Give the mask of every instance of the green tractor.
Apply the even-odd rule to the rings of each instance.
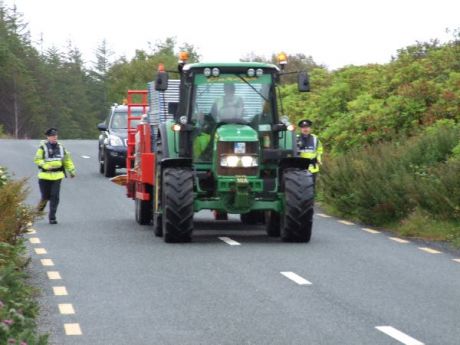
[[[282,113],[282,102],[277,88],[284,71],[275,65],[255,62],[227,63],[199,63],[187,64],[183,61],[179,65],[180,80],[169,80],[169,72],[159,71],[149,93],[149,98],[156,98],[160,107],[167,107],[166,113],[174,114],[173,118],[167,119],[161,116],[161,111],[157,111],[158,118],[153,122],[151,138],[155,160],[154,179],[151,204],[153,208],[153,222],[155,234],[170,243],[191,241],[194,228],[194,213],[204,209],[213,210],[217,220],[227,218],[227,214],[240,214],[242,222],[248,224],[264,224],[268,235],[278,237],[287,242],[309,242],[311,237],[314,200],[314,184],[312,176],[307,170],[310,160],[298,157],[297,152],[295,128]],[[309,80],[306,72],[299,72],[298,77],[298,91],[303,92],[309,91]]]

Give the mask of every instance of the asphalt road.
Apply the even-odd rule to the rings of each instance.
[[[227,222],[214,222],[207,211],[198,214],[193,242],[188,244],[167,244],[154,236],[152,227],[137,225],[134,220],[134,203],[126,198],[124,188],[115,185],[98,173],[97,158],[97,143],[93,141],[63,141],[71,152],[77,167],[77,178],[63,181],[58,217],[59,225],[49,225],[45,219],[37,221],[33,227],[37,233],[28,235],[31,260],[31,281],[41,289],[39,300],[42,307],[40,330],[51,333],[51,344],[61,345],[214,344],[429,344],[460,345],[460,257],[448,252],[433,253],[414,242],[400,243],[384,232],[372,233],[355,224],[342,224],[340,220],[316,213],[312,241],[308,244],[291,244],[267,237],[261,227],[243,227],[236,218]],[[39,141],[0,140],[0,165],[5,165],[19,177],[28,177],[31,191],[29,202],[35,205],[39,196],[33,157]],[[61,291],[68,295],[55,295]]]

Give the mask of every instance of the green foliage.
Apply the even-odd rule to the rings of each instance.
[[[119,103],[126,97],[126,91],[129,89],[146,89],[146,83],[154,80],[159,63],[163,63],[167,71],[177,71],[177,57],[179,51],[187,51],[189,54],[190,62],[196,62],[199,56],[192,45],[186,44],[184,46],[177,48],[177,44],[175,38],[168,38],[164,41],[158,42],[152,47],[150,53],[143,50],[137,50],[135,56],[128,62],[125,58],[121,58],[113,64],[108,73],[107,78],[109,87],[108,92],[108,100]],[[179,78],[172,73],[171,78]]]
[[[351,149],[394,140],[403,136],[415,135],[424,127],[429,126],[441,119],[450,119],[460,122],[460,45],[457,38],[448,43],[441,45],[437,42],[421,43],[399,50],[398,55],[391,63],[384,65],[350,66],[336,71],[330,72],[322,68],[314,68],[310,70],[312,92],[308,94],[298,94],[294,85],[288,85],[283,88],[285,110],[290,116],[292,121],[296,122],[302,118],[311,118],[315,124],[315,130],[320,136],[328,151],[335,156],[346,153]]]
[[[402,236],[420,238],[427,240],[451,242],[455,247],[460,247],[460,222],[450,220],[441,220],[433,218],[432,214],[421,209],[417,208],[405,219],[397,227],[397,232]]]
[[[352,149],[345,155],[325,160],[322,172],[320,188],[325,201],[343,214],[370,224],[381,225],[404,218],[417,208],[424,210],[439,219],[460,221],[460,160],[452,159],[454,150],[460,141],[460,126],[451,120],[440,121],[435,125],[426,129],[417,136],[409,139],[402,138],[390,143],[383,143],[359,149]]]
[[[37,213],[23,204],[26,196],[25,181],[11,181],[4,167],[0,167],[0,344],[47,345],[47,336],[37,336],[35,319],[38,313],[38,305],[34,300],[35,290],[26,284],[26,276],[24,269],[28,262],[25,256],[26,248],[21,236],[28,229],[28,223],[33,221]]]

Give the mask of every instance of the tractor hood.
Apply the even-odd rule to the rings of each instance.
[[[247,125],[235,124],[226,124],[219,127],[216,131],[216,141],[238,142],[236,141],[245,142],[254,142],[258,141],[258,135],[256,131],[251,127]]]

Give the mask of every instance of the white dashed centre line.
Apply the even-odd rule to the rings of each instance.
[[[386,334],[402,343],[406,345],[423,345],[425,344],[421,342],[398,330],[390,326],[377,326],[376,329]]]
[[[31,244],[40,244],[41,242],[39,238],[35,237],[31,238],[29,240]]]
[[[42,259],[40,260],[43,266],[54,266],[54,261],[53,263],[52,259]]]
[[[50,280],[60,280],[62,279],[59,272],[55,271],[49,271],[48,270],[47,275]]]
[[[409,241],[402,239],[394,237],[389,237],[389,239],[399,243],[403,243],[404,244],[409,243]]]
[[[362,230],[372,234],[376,234],[381,232],[379,231],[368,228],[362,228]]]
[[[331,216],[321,213],[317,213],[316,215],[317,215],[324,218],[331,218]]]
[[[419,247],[419,249],[428,253],[433,254],[439,254],[442,252],[426,247]]]
[[[453,259],[454,262],[460,263],[460,259]]]
[[[85,159],[88,159],[92,157],[85,155],[80,156]]]
[[[39,255],[47,254],[47,252],[45,248],[36,248],[34,249],[36,254]]]
[[[27,234],[36,234],[36,230],[31,228],[27,231]]]
[[[300,276],[293,272],[279,272],[283,275],[289,279],[300,285],[312,285],[312,283]]]
[[[232,246],[241,245],[239,242],[233,240],[228,237],[219,237],[219,239],[228,244]]]
[[[64,324],[65,332],[66,335],[82,335],[82,332],[79,324],[78,323],[74,323],[70,324]]]
[[[72,304],[58,304],[59,309],[60,313],[64,315],[68,315],[75,314],[75,311]]]
[[[338,220],[339,223],[346,225],[356,225],[352,222],[351,222],[344,220]]]
[[[53,287],[53,291],[56,296],[67,296],[68,294],[65,286],[55,286],[57,287]]]

